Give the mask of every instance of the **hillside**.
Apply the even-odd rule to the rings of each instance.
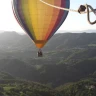
[[[56,91],[56,90],[44,85],[39,83],[26,81],[22,80],[3,80],[1,81],[0,79],[0,96],[55,96],[59,94],[60,93]]]
[[[44,50],[49,51],[47,52],[54,50],[52,51],[57,50],[63,50],[69,48],[82,48],[89,47],[89,45],[96,44],[96,33],[57,33],[59,34],[55,34],[47,43],[43,49]],[[30,38],[28,37],[30,36],[25,35],[21,35],[15,32],[3,32],[5,33],[0,33],[0,52],[3,51],[5,52],[6,51],[10,52],[9,51],[15,52],[16,50],[16,52],[21,51],[37,51],[37,49]]]
[[[12,80],[16,79],[11,75],[7,73],[0,71],[0,81],[7,79],[5,80],[9,80],[14,79]]]
[[[43,49],[42,49],[44,53],[44,57],[40,58],[37,57],[37,52],[38,50],[32,42],[32,40],[26,35],[21,35],[15,32],[5,32],[0,34],[0,96],[51,96],[96,96],[96,33],[59,33],[54,35],[47,43]]]
[[[15,32],[6,32],[0,34],[0,70],[7,73],[16,78],[17,78],[38,82],[45,84],[49,86],[55,87],[60,85],[65,84],[69,82],[75,82],[83,78],[90,77],[90,74],[92,74],[96,72],[96,33],[59,33],[53,36],[54,37],[50,39],[43,49],[44,53],[44,57],[40,58],[37,57],[36,54],[38,50],[32,42],[32,40],[26,35],[21,35]]]
[[[96,80],[94,79],[84,79],[86,80],[81,80],[77,82],[73,83],[68,83],[70,84],[63,85],[55,89],[59,90],[59,92],[61,95],[62,96],[95,96],[96,94]]]

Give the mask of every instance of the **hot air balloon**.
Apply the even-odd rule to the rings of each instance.
[[[39,48],[40,53],[41,51],[41,49],[46,43],[54,34],[59,28],[65,20],[68,14],[68,11],[66,11],[58,9],[48,6],[47,5],[43,3],[38,0],[12,0],[12,7],[14,15],[16,19],[19,24],[27,34],[28,34],[35,44],[37,48]],[[46,0],[44,1],[50,4],[66,8],[69,8],[70,4],[70,0]]]

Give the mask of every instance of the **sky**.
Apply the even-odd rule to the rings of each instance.
[[[0,31],[15,31],[19,33],[24,33],[24,32],[15,19],[12,11],[11,0],[0,0]],[[60,30],[65,30],[72,31],[77,30],[75,31],[81,30],[79,31],[91,29],[96,29],[96,24],[94,25],[90,25],[87,21],[87,15],[85,14],[82,15],[74,12],[69,12],[69,13],[65,21],[59,29]],[[70,9],[78,9],[78,7],[82,4],[87,4],[85,3],[92,5],[94,9],[95,7],[96,9],[96,0],[70,0]],[[93,14],[91,14],[91,21],[92,21],[96,20],[96,16]]]

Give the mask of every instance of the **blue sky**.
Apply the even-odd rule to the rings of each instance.
[[[11,0],[0,0],[0,30],[11,31],[16,31],[20,33],[24,32],[20,26],[18,24],[13,15],[11,4]],[[95,25],[91,25],[87,22],[86,13],[85,15],[81,15],[77,13],[71,12],[70,11],[65,21],[59,29],[60,30],[71,30],[69,31],[74,30],[83,30],[92,29],[96,29],[96,23]],[[78,9],[78,7],[82,4],[83,4],[87,3],[91,5],[95,8],[96,8],[96,0],[70,0],[70,8],[73,9]],[[91,15],[91,20],[94,20],[92,21],[96,20],[96,16],[92,14]]]

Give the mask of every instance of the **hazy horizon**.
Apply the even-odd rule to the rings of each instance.
[[[90,29],[86,30],[80,30],[82,31],[78,30],[73,31],[75,30],[56,30],[58,31],[54,34],[63,33],[96,33],[96,30],[94,29]],[[24,34],[28,34],[27,33],[22,31],[23,32],[13,31],[8,31],[0,30],[0,34],[9,32],[9,33],[13,32],[11,33],[15,33],[15,32],[22,35]]]

